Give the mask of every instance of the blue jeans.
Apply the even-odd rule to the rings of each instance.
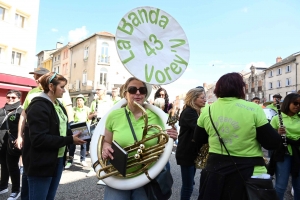
[[[76,145],[72,144],[70,144],[69,147],[69,156],[72,157],[72,158],[67,161],[73,163],[74,156],[76,149]],[[81,146],[80,157],[80,161],[85,161],[86,155],[86,143],[81,145],[79,146]]]
[[[106,185],[104,195],[104,200],[141,200],[148,200],[146,193],[143,187],[141,187],[131,190],[120,190],[112,188]]]
[[[29,198],[35,200],[54,200],[56,193],[61,177],[64,166],[63,163],[63,158],[58,158],[58,160],[56,172],[55,176],[51,177],[42,177],[28,176],[29,192]]]
[[[275,177],[276,175],[275,184],[275,188],[277,193],[280,200],[283,200],[284,196],[288,183],[291,167],[292,157],[289,155],[285,155],[284,160],[283,162],[277,162],[276,165],[276,170]],[[300,178],[299,176],[297,177],[292,177],[292,184],[294,191],[294,199],[298,200],[299,198],[300,200]]]
[[[21,195],[21,200],[29,200],[29,189],[27,176],[24,172],[22,176],[22,180]]]
[[[194,165],[190,166],[186,166],[180,165],[181,169],[182,184],[181,191],[181,200],[189,200],[192,194],[193,190],[194,182],[194,178],[196,170],[195,166]]]

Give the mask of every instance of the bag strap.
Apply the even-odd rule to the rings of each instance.
[[[7,114],[6,115],[6,110],[3,108],[5,116],[2,122],[1,123],[0,128],[2,126],[5,121],[6,123],[7,129],[9,129],[9,128],[8,124],[7,119],[10,113],[11,115],[12,112],[14,111],[12,111]]]
[[[234,165],[240,176],[245,183],[245,181],[243,177],[240,172],[240,171],[237,166],[236,163],[231,156],[226,146],[225,145],[225,144],[222,138],[216,128],[214,124],[212,119],[211,114],[210,105],[209,108],[209,114],[210,120],[212,124],[214,129],[218,136],[220,142],[224,147],[226,151]]]
[[[130,126],[133,137],[136,143],[137,142],[138,142],[135,132],[132,125],[131,121],[129,117],[129,115],[126,109],[126,107],[124,107],[124,108],[128,122]]]

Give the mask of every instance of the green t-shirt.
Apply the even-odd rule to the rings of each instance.
[[[256,128],[264,125],[268,123],[264,112],[259,105],[241,99],[233,98],[219,98],[218,100],[209,106],[206,106],[202,111],[197,123],[199,127],[205,128],[206,131],[209,137],[209,152],[212,153],[227,155],[227,152],[222,148],[217,135],[211,123],[209,116],[209,107],[211,108],[211,114],[214,121],[213,121],[220,135],[223,139],[226,146],[232,156],[243,157],[262,157],[263,153],[260,145],[256,139]],[[254,175],[262,174],[267,172],[265,166],[255,166]]]
[[[74,107],[73,106],[74,116],[74,122],[83,122],[88,121],[88,116],[90,112],[90,111],[89,107],[85,106],[82,107],[84,108]]]
[[[126,116],[124,108],[120,108],[111,112],[108,116],[106,122],[106,126],[105,124],[106,129],[112,133],[113,133],[113,140],[114,140],[123,148],[133,144],[135,142]],[[134,116],[128,108],[127,106],[126,108],[129,114],[130,119],[138,141],[142,140],[143,128],[145,126],[143,117],[140,117],[140,118],[136,120]],[[154,124],[159,125],[164,131],[164,125],[162,121],[156,114],[151,111],[147,109],[146,110],[148,117],[148,125]],[[145,143],[145,147],[153,146],[153,145],[157,144],[157,138],[150,140]],[[154,134],[158,133],[157,129],[151,128],[153,129],[148,130],[147,135],[147,137]],[[129,156],[133,155],[137,152],[133,152],[129,154]],[[126,172],[129,173],[135,169],[131,169]],[[138,166],[136,169],[141,166]]]
[[[67,116],[66,116],[61,108],[58,103],[56,104],[54,104],[55,109],[59,118],[60,123],[59,126],[60,136],[65,137],[66,137],[67,125],[67,120],[68,120]],[[65,146],[60,148],[59,147],[58,156],[59,158],[64,156],[65,148],[66,148]]]
[[[300,129],[300,119],[298,115],[296,114],[293,116],[289,116],[281,112],[283,124],[285,127],[286,133],[286,137],[293,140],[298,140],[300,137],[299,131]],[[272,127],[276,130],[278,130],[279,126],[279,119],[278,115],[277,115],[273,117],[270,123]],[[288,149],[291,156],[292,154],[291,146],[289,145],[288,145]]]
[[[274,112],[275,110],[277,114],[278,112],[277,106],[272,103],[270,104],[265,108],[269,108],[274,110]]]
[[[97,99],[98,107],[97,106],[97,111],[98,115],[97,116],[98,118],[102,118],[109,110],[113,105],[113,102],[111,100],[107,99],[105,99],[101,100]],[[96,108],[96,100],[94,100],[91,104],[90,110],[91,112],[95,112]]]

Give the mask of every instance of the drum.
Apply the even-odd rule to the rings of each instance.
[[[265,108],[263,109],[266,116],[266,117],[269,121],[270,122],[272,118],[276,115],[277,115],[277,112],[274,110],[269,108]]]

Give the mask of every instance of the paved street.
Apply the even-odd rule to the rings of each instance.
[[[98,180],[96,177],[86,177],[86,173],[89,172],[89,167],[82,167],[79,161],[79,146],[77,146],[76,154],[75,159],[75,164],[68,170],[64,170],[62,177],[56,197],[57,200],[88,200],[86,199],[93,200],[103,200],[104,186],[96,184]],[[176,165],[175,155],[173,153],[170,158],[171,169],[174,181],[173,188],[173,194],[170,200],[179,200],[180,198],[181,179],[179,166]],[[195,185],[191,200],[196,200],[198,196],[199,181],[200,175],[200,170],[197,170],[195,178]],[[286,195],[285,200],[291,200],[293,199],[290,193],[291,186],[289,185]],[[8,199],[9,193],[0,196],[0,200]],[[91,162],[88,156],[87,161],[89,165]]]

